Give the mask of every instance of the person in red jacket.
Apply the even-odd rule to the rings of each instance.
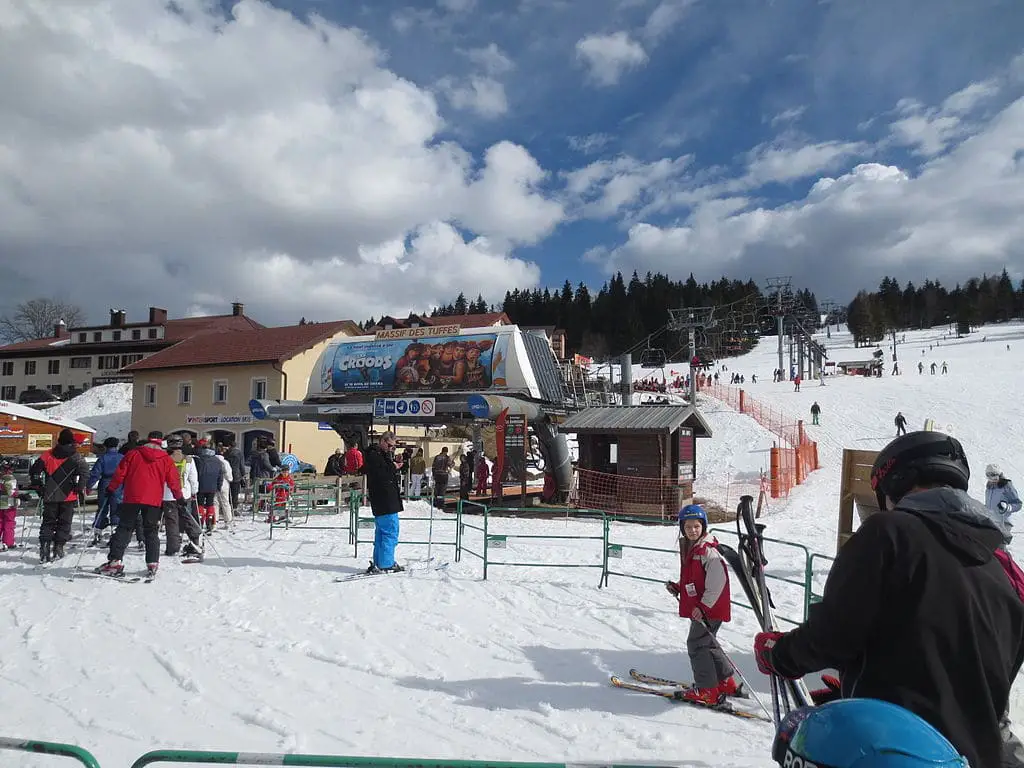
[[[277,522],[287,518],[287,510],[290,497],[295,490],[295,483],[288,465],[284,464],[275,478],[271,481],[269,489],[272,496],[272,508],[265,522]]]
[[[349,475],[359,474],[364,462],[364,457],[357,444],[352,444],[345,453],[343,459],[343,470],[344,474]]]
[[[119,524],[110,542],[107,562],[98,568],[97,572],[113,576],[123,576],[124,570],[122,559],[141,512],[146,551],[146,562],[149,575],[155,575],[158,567],[160,550],[159,531],[165,487],[169,488],[175,500],[181,502],[183,498],[180,475],[175,463],[163,448],[163,432],[153,431],[148,434],[148,442],[125,455],[114,474],[107,489],[111,494],[124,485]]]
[[[740,686],[733,676],[735,670],[719,646],[716,635],[722,623],[731,619],[731,600],[728,567],[717,549],[718,541],[707,533],[707,515],[700,505],[686,505],[679,513],[681,570],[679,582],[666,581],[666,588],[678,601],[679,616],[692,619],[687,644],[693,676],[694,685],[683,694],[683,699],[711,706],[720,703],[728,696],[740,694]]]
[[[40,562],[46,563],[63,557],[65,544],[71,539],[71,531],[76,504],[84,497],[89,474],[89,470],[82,456],[78,454],[78,444],[72,430],[64,428],[59,434],[56,446],[42,454],[34,463],[30,471],[33,478],[45,474],[45,484],[43,490],[43,514],[39,530]]]

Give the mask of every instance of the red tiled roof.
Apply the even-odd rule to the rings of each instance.
[[[362,333],[356,324],[348,320],[330,322],[243,330],[223,330],[198,333],[171,347],[124,368],[124,372],[134,373],[138,371],[266,362],[282,362],[341,331],[354,335]]]
[[[48,337],[25,341],[17,342],[0,347],[0,357],[5,353],[38,349],[42,350],[50,348],[63,348],[69,344],[70,338],[66,336],[65,338]]]

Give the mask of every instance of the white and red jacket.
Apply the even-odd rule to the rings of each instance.
[[[170,488],[174,498],[182,499],[181,483],[178,471],[172,459],[158,443],[147,443],[125,454],[113,476],[107,490],[112,493],[123,485],[124,489],[123,503],[160,507],[163,501],[165,484]]]
[[[679,541],[682,547],[680,579],[677,584],[679,600],[679,616],[690,618],[694,610],[698,605],[702,608],[707,619],[725,622],[731,620],[731,596],[727,564],[717,549],[718,542],[714,537],[706,534],[692,544],[683,540]]]

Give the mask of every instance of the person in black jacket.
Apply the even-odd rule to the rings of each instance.
[[[232,437],[226,441],[223,456],[230,466],[232,479],[229,484],[230,500],[233,515],[238,513],[239,505],[239,494],[245,478],[244,461],[241,450],[236,446],[234,438]]]
[[[130,451],[140,446],[139,435],[138,431],[132,430],[128,432],[127,439],[124,445],[121,446],[120,451],[122,455],[126,454]]]
[[[397,442],[394,433],[389,431],[383,434],[376,445],[371,446],[364,451],[364,463],[359,471],[366,476],[367,489],[375,524],[373,558],[366,573],[389,572],[400,572],[405,569],[395,562],[395,551],[399,535],[399,514],[403,509],[400,475],[401,463],[396,464],[392,457]]]
[[[966,493],[970,469],[960,442],[940,432],[921,431],[898,437],[879,453],[870,476],[882,511],[867,518],[840,550],[829,575],[821,602],[811,607],[806,623],[787,633],[761,632],[755,639],[755,655],[760,671],[792,679],[830,667],[840,670],[839,695],[844,698],[875,698],[901,706],[930,722],[976,767],[999,767],[1004,743],[999,724],[1007,710],[1011,684],[1024,660],[1024,604],[1010,577],[1021,573],[1003,548],[1009,531]]]
[[[43,490],[43,513],[39,531],[40,562],[49,562],[63,557],[65,545],[71,538],[71,530],[76,504],[85,497],[89,470],[84,458],[78,453],[78,445],[71,430],[64,428],[59,434],[56,446],[40,455],[30,469],[30,475],[35,479],[45,474],[45,482]]]
[[[216,495],[222,484],[226,474],[223,464],[219,460],[207,440],[201,439],[197,445],[198,451],[194,457],[198,479],[198,491],[195,498],[198,508],[200,519],[208,534],[216,528]]]

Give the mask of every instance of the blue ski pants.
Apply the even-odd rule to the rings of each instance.
[[[393,567],[395,563],[395,551],[399,537],[399,513],[392,513],[374,517],[375,525],[373,561],[378,568],[384,569]]]

